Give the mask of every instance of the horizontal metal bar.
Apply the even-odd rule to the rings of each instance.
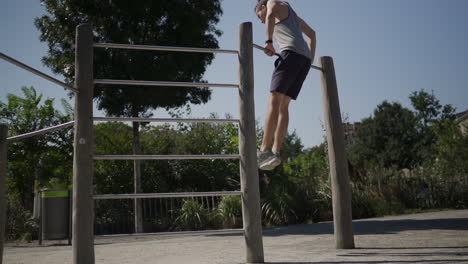
[[[325,71],[321,68],[313,65],[311,65],[311,69],[312,68],[316,70],[320,70],[319,71],[323,72]]]
[[[137,45],[122,44],[104,43],[95,43],[93,47],[100,48],[109,48],[126,49],[149,50],[169,51],[186,52],[212,53],[223,53],[238,54],[237,50],[210,49],[206,48],[179,47],[163,46],[159,46]]]
[[[193,192],[171,193],[150,193],[128,194],[101,194],[95,195],[92,197],[96,200],[121,199],[132,199],[155,198],[170,198],[191,197],[195,197],[228,196],[239,196],[243,193],[240,191],[224,191],[222,192]]]
[[[192,231],[170,232],[148,233],[142,233],[124,234],[102,235],[96,235],[95,238],[106,238],[125,237],[146,236],[171,236],[192,235],[207,235],[228,234],[244,234],[244,229],[222,229],[220,230],[214,230]]]
[[[210,87],[233,88],[237,88],[240,86],[237,84],[227,84],[205,83],[180,82],[157,81],[149,81],[127,80],[121,80],[99,79],[95,79],[94,82],[96,84],[103,84],[126,85],[131,85],[154,86],[159,86],[182,87]]]
[[[20,135],[14,136],[7,138],[7,141],[17,140],[26,138],[38,135],[45,134],[45,133],[54,131],[71,126],[73,126],[75,121],[71,121],[58,125],[52,127],[46,128],[32,132],[27,133]]]
[[[235,154],[224,154],[220,155],[94,155],[94,160],[192,160],[211,159],[209,160],[216,159],[239,159],[241,155]]]
[[[206,123],[238,123],[241,121],[238,119],[182,119],[160,118],[145,118],[125,117],[94,117],[94,121],[100,122],[107,121],[112,121],[133,122],[185,122]]]
[[[265,51],[267,50],[259,45],[255,44],[253,44],[254,47],[260,50]],[[318,70],[323,72],[323,69],[319,67],[312,65],[311,64],[311,68]],[[276,56],[280,57],[280,54],[279,53],[275,53]]]
[[[264,48],[259,45],[255,44],[253,44],[254,47],[265,52],[267,50]],[[279,53],[275,53],[276,56],[280,57],[280,54]]]
[[[13,64],[43,78],[63,87],[69,89],[74,92],[76,93],[80,92],[75,88],[70,86],[52,77],[33,68],[13,58],[8,56],[3,53],[0,53],[0,58],[1,58]]]

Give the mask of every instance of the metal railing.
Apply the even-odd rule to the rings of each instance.
[[[56,79],[50,76],[31,67],[13,58],[8,56],[3,53],[0,53],[0,58],[1,58],[13,64],[30,72],[34,74],[52,82],[58,85],[68,89],[76,93],[78,93],[77,89],[68,85],[63,82]]]
[[[165,198],[188,197],[203,197],[207,196],[211,197],[218,196],[241,196],[243,192],[237,191],[225,191],[221,192],[193,192],[171,193],[151,193],[129,194],[102,194],[94,195],[94,200],[113,199],[131,199],[152,198]]]
[[[166,51],[187,52],[210,53],[219,53],[238,54],[237,50],[212,49],[204,48],[182,47],[160,46],[137,45],[124,44],[104,43],[95,43],[93,47],[100,48],[105,48],[128,49],[147,50],[162,51]]]
[[[121,237],[142,236],[174,236],[185,235],[183,236],[190,235],[205,235],[226,234],[244,234],[246,230],[242,229],[221,229],[219,230],[213,230],[191,231],[180,231],[168,232],[146,233],[136,233],[124,234],[102,235],[97,235],[94,237],[103,238]]]
[[[35,131],[19,135],[14,136],[7,138],[7,141],[11,141],[16,140],[27,138],[38,135],[41,135],[46,133],[51,132],[64,128],[69,127],[74,125],[75,121],[70,121],[65,123],[47,128],[42,129]]]
[[[222,154],[220,155],[94,155],[93,158],[95,160],[202,160],[206,159],[210,160],[221,159],[239,159],[241,155],[235,154]]]
[[[242,221],[237,215],[234,222],[231,218],[227,219],[218,212],[223,197],[228,196],[241,196],[241,191],[227,191],[225,192],[203,192],[181,193],[133,194],[115,195],[115,197],[109,197],[109,195],[95,195],[96,218],[95,219],[95,237],[103,238],[110,237],[141,236],[169,236],[192,235],[233,234],[243,234]],[[202,209],[200,213],[213,216],[208,218],[201,217],[198,224],[206,226],[206,230],[192,230],[186,225],[185,221],[179,222],[178,219],[182,212],[184,203],[190,201],[197,203]],[[133,201],[135,195],[141,200],[142,220],[145,226],[144,233],[134,233],[134,215],[131,213],[135,205]]]
[[[151,81],[129,80],[121,80],[101,79],[95,79],[94,82],[96,84],[103,84],[126,85],[130,85],[153,86],[158,86],[181,87],[210,87],[233,88],[237,88],[240,86],[237,84],[227,84],[207,83],[203,83],[181,82],[158,81]]]
[[[235,191],[231,192],[208,192],[186,193],[176,193],[177,197],[169,193],[161,198],[160,194],[144,194],[144,197],[139,194],[141,201],[141,210],[142,221],[145,227],[143,233],[134,233],[134,216],[131,212],[134,210],[133,194],[129,194],[129,197],[120,196],[115,198],[95,199],[96,216],[95,221],[95,236],[100,238],[132,236],[164,236],[197,235],[232,234],[243,234],[242,221],[239,215],[233,217],[220,214],[219,210],[224,196],[232,195],[241,196],[241,191]],[[198,224],[200,228],[204,226],[206,230],[199,230],[193,227],[187,226],[187,224],[192,225],[179,217],[184,213],[183,209],[185,202],[194,202],[203,208],[199,213],[203,214],[199,220]]]
[[[183,119],[177,118],[148,118],[126,117],[93,117],[94,121],[98,122],[109,121],[134,122],[164,122],[162,123],[174,122],[181,123],[179,122],[198,123],[238,123],[241,121],[238,119],[187,119],[181,118]]]

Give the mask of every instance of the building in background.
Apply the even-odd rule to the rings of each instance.
[[[466,111],[455,114],[455,120],[456,124],[460,127],[461,130],[463,135],[467,135],[468,133],[468,110],[466,110]]]

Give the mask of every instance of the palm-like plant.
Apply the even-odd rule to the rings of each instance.
[[[241,201],[239,196],[226,196],[225,198],[224,196],[218,206],[218,211],[222,218],[224,223],[224,227],[238,227],[242,226],[242,208]]]
[[[209,223],[209,211],[205,208],[201,204],[194,200],[185,200],[181,208],[178,213],[178,217],[175,219],[176,228],[180,230],[202,230],[206,229]]]

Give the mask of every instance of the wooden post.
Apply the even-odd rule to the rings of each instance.
[[[330,57],[320,57],[319,62],[322,69],[321,78],[322,95],[324,110],[327,138],[330,170],[332,189],[333,211],[335,240],[337,249],[350,249],[355,247],[352,226],[351,196],[349,179],[347,161],[344,143],[344,134],[339,102],[333,59]]]
[[[6,183],[7,161],[7,131],[8,129],[6,124],[0,124],[0,264],[3,263],[3,253],[5,236],[6,220]]]
[[[75,86],[79,91],[75,97],[75,117],[73,183],[73,228],[72,232],[73,264],[80,264],[84,263],[91,264],[95,264],[94,243],[94,217],[93,184],[93,162],[92,158],[93,152],[93,109],[92,103],[93,95],[93,38],[92,29],[89,24],[81,24],[76,29],[75,79]]]
[[[253,49],[252,22],[241,23],[239,29],[239,102],[240,114],[239,137],[240,169],[240,174],[242,198],[243,223],[246,246],[246,257],[247,263],[264,263],[264,258],[262,232],[258,168],[256,154],[256,141],[255,118],[254,95]]]

